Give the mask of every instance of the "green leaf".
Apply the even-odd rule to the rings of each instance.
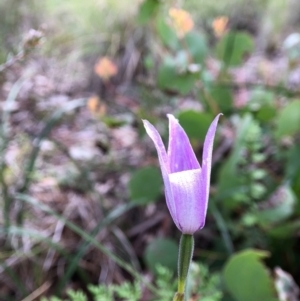
[[[113,301],[113,286],[109,285],[105,285],[101,284],[102,285],[88,285],[88,289],[91,294],[92,294],[95,301],[105,300],[106,301]]]
[[[130,282],[125,282],[120,285],[114,287],[115,292],[117,296],[118,297],[122,300],[127,301],[136,301],[141,300],[141,289],[140,285],[137,281],[133,284],[129,283]]]
[[[268,252],[250,249],[233,255],[226,264],[223,273],[224,281],[228,290],[237,301],[256,301],[260,300],[269,301],[278,301],[275,290],[273,286],[273,282],[269,272],[260,260],[268,256]]]
[[[73,301],[87,301],[87,297],[86,296],[83,292],[79,291],[68,290],[67,294],[71,299]]]
[[[245,138],[249,133],[255,122],[251,114],[246,114],[242,117],[237,117],[234,123],[235,124],[236,138],[234,141],[234,144],[232,152],[229,158],[223,163],[219,173],[218,187],[219,195],[225,196],[225,195],[229,196],[237,190],[238,190],[240,185],[239,182],[239,177],[237,177],[237,168],[239,160],[241,157],[242,152],[245,145]],[[226,206],[232,205],[232,198],[225,203]]]
[[[276,131],[276,136],[277,138],[281,138],[285,136],[290,136],[295,134],[295,133],[300,131],[300,100],[294,100],[294,101],[290,103],[280,112],[277,120]]]
[[[299,159],[300,149],[300,145],[293,145],[288,151],[287,156],[287,160],[286,164],[285,173],[287,177],[288,180],[293,180],[293,178],[295,178],[300,169],[300,160],[297,159]]]
[[[144,24],[148,22],[151,18],[153,18],[156,13],[158,10],[160,2],[157,0],[145,0],[140,6],[138,16],[138,21],[140,24]]]
[[[180,57],[174,58],[170,56],[165,57],[163,62],[158,71],[158,76],[157,80],[158,82],[158,86],[163,89],[169,89],[180,93],[185,94],[189,93],[194,86],[195,81],[197,77],[196,75],[188,72],[179,72],[185,67],[182,55],[178,56]]]
[[[254,49],[254,43],[252,38],[249,34],[241,32],[230,32],[223,37],[216,46],[216,53],[218,58],[223,61],[225,65],[230,66],[236,66],[240,65],[243,61],[245,55],[251,53]]]
[[[110,128],[115,128],[120,127],[126,124],[126,120],[122,120],[121,118],[117,117],[107,116],[103,116],[101,120]]]
[[[297,233],[299,233],[300,227],[300,220],[294,220],[296,221],[286,222],[281,225],[273,227],[269,230],[268,234],[274,237],[282,239],[285,239],[297,236]]]
[[[262,105],[258,111],[256,116],[258,120],[264,122],[268,122],[274,118],[276,116],[277,112],[276,108],[272,105],[266,104],[267,105]]]
[[[294,210],[295,202],[296,204],[296,199],[294,194],[290,187],[286,185],[279,187],[271,197],[270,200],[264,203],[267,208],[265,209],[260,209],[257,213],[257,218],[259,222],[263,225],[275,223],[278,223],[286,219],[292,215]]]
[[[162,41],[165,45],[173,50],[177,50],[179,47],[179,43],[178,38],[175,31],[169,26],[168,25],[162,17],[159,17],[156,23],[156,28],[159,36]]]
[[[185,39],[189,52],[192,56],[194,61],[194,63],[202,64],[207,56],[208,52],[207,42],[205,36],[200,34],[196,32],[190,31],[192,32],[187,33],[185,37]]]
[[[249,101],[247,105],[250,110],[253,111],[258,111],[263,105],[267,105],[267,104],[271,105],[273,103],[274,97],[274,93],[265,90],[261,88],[257,88],[251,92],[250,100]]]
[[[182,127],[183,127],[187,134],[190,139],[195,139],[200,140],[203,142],[205,138],[208,129],[213,119],[212,115],[207,113],[199,112],[191,110],[186,110],[188,111],[183,111],[177,116]]]
[[[274,103],[275,105],[274,100],[275,96],[273,92],[267,91],[261,88],[257,88],[251,92],[251,96],[247,106],[251,111],[256,112],[256,118],[261,121],[263,122],[267,122],[274,118],[275,117],[277,112]]]
[[[152,241],[147,247],[145,251],[144,258],[146,263],[148,267],[152,272],[152,273],[156,273],[156,266],[160,265],[165,267],[172,271],[175,271],[177,266],[178,248],[178,244],[174,240],[162,238],[159,238]]]
[[[219,86],[218,85],[214,85],[209,89],[211,98],[218,104],[218,108],[219,107],[221,112],[225,114],[231,111],[233,106],[232,105],[233,101],[231,88]]]
[[[133,173],[129,183],[129,190],[131,201],[136,204],[144,205],[157,200],[158,196],[160,196],[162,189],[162,181],[160,171],[155,167],[145,167]]]

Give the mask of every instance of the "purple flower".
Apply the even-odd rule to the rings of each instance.
[[[205,139],[202,160],[202,169],[197,159],[186,134],[176,118],[172,115],[168,113],[169,123],[169,143],[167,152],[160,136],[155,127],[146,120],[142,120],[147,133],[153,141],[157,151],[162,174],[165,188],[165,193],[167,205],[174,222],[179,230],[185,234],[191,234],[204,227],[208,203],[210,182],[211,167],[213,143],[217,125],[220,114],[214,119],[209,128]]]

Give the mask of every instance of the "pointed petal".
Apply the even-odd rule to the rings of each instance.
[[[176,209],[168,177],[169,172],[169,168],[168,159],[164,144],[163,143],[161,137],[158,132],[153,125],[146,120],[143,120],[144,126],[147,133],[154,143],[155,147],[157,151],[160,165],[164,183],[165,193],[167,205],[171,215],[176,225],[177,225],[175,217],[176,215]]]
[[[212,164],[212,153],[214,141],[215,134],[219,118],[222,114],[218,114],[213,121],[210,126],[206,135],[204,143],[202,161],[202,171],[203,183],[205,183],[204,187],[205,205],[205,214],[206,214],[208,202],[210,185],[211,166]]]
[[[146,120],[143,120],[143,123],[146,131],[149,136],[152,140],[154,144],[158,154],[159,161],[161,168],[164,168],[168,174],[169,171],[168,164],[168,159],[164,144],[163,143],[160,135],[156,129],[151,123]]]
[[[196,157],[188,137],[176,118],[172,115],[168,113],[169,123],[169,139],[168,152],[169,164],[170,172],[172,173],[195,169],[199,169],[200,165]]]
[[[193,169],[195,170],[184,171],[176,173],[173,173],[169,175],[170,184],[174,198],[176,209],[176,213],[177,226],[179,230],[186,234],[192,234],[204,226],[205,222],[206,213],[205,208],[205,204],[204,185],[200,169]]]

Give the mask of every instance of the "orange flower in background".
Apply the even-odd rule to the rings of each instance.
[[[101,78],[105,81],[109,80],[112,77],[117,74],[118,70],[117,66],[107,57],[103,57],[99,59],[94,68],[95,73]]]
[[[228,17],[224,16],[222,16],[215,19],[214,20],[212,24],[213,29],[216,37],[220,37],[226,32],[227,26],[229,20]]]
[[[100,100],[98,96],[95,95],[90,97],[87,102],[87,107],[92,114],[101,117],[106,115],[106,105]]]
[[[175,29],[178,36],[182,37],[187,33],[193,29],[194,25],[194,24],[193,20],[191,16],[187,11],[180,9],[174,8],[170,8],[169,13],[170,19],[171,17],[172,24]]]

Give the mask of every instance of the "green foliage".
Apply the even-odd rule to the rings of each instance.
[[[193,62],[199,64],[203,64],[208,54],[209,50],[207,45],[207,41],[205,35],[193,31],[188,33],[187,33],[185,37],[185,41],[187,45],[187,48],[189,52],[193,59]]]
[[[247,114],[242,117],[237,117],[233,120],[236,132],[236,136],[232,150],[231,155],[223,165],[220,170],[219,179],[219,187],[221,194],[227,198],[230,197],[231,199],[230,203],[227,203],[228,206],[233,205],[234,207],[235,200],[246,202],[250,200],[251,196],[249,195],[251,184],[248,180],[255,181],[254,177],[249,178],[249,172],[244,168],[250,165],[249,162],[249,158],[252,162],[257,160],[262,161],[265,157],[259,157],[259,155],[265,156],[261,152],[261,129],[259,125],[250,114]],[[252,148],[253,154],[249,153],[247,160],[243,155],[243,153],[247,152],[248,147]],[[235,177],[236,173],[240,175],[239,177]],[[244,174],[244,177],[240,174]],[[245,191],[246,188],[249,191]]]
[[[221,290],[221,279],[220,274],[216,273],[209,273],[208,267],[203,264],[197,264],[193,263],[191,267],[190,275],[187,289],[187,293],[189,296],[194,295],[199,296],[199,301],[218,301],[222,300],[223,294]]]
[[[174,30],[168,25],[163,16],[159,16],[156,23],[156,29],[159,36],[164,46],[168,47],[173,50],[177,50],[179,46],[179,42],[176,34]]]
[[[41,300],[42,301],[65,301],[61,299],[56,297],[51,297],[48,299],[43,297]],[[78,300],[70,300],[73,301],[80,301]]]
[[[17,53],[18,49],[19,40],[21,36],[19,28],[20,21],[22,17],[22,10],[20,0],[2,0],[0,3],[0,61],[0,65],[5,62],[10,54]],[[11,36],[15,36],[15,39],[12,39]],[[32,2],[28,5],[34,5]]]
[[[12,87],[1,112],[0,139],[0,192],[3,223],[0,227],[1,241],[3,246],[0,278],[8,278],[18,300],[22,300],[46,278],[45,266],[50,262],[54,265],[62,261],[66,269],[64,275],[49,273],[57,285],[52,289],[60,296],[66,296],[63,301],[84,301],[91,297],[93,301],[142,300],[150,295],[156,301],[171,300],[176,289],[177,243],[168,237],[174,233],[167,220],[155,219],[156,210],[167,210],[162,197],[163,188],[159,168],[146,164],[156,162],[151,152],[144,151],[142,159],[131,160],[134,154],[114,146],[118,140],[113,132],[127,126],[142,135],[141,118],[146,118],[160,126],[160,117],[173,112],[191,140],[199,158],[207,129],[216,114],[220,112],[224,114],[218,126],[213,158],[211,193],[206,227],[197,239],[194,260],[202,258],[217,271],[211,275],[206,265],[192,265],[187,290],[187,300],[204,301],[234,300],[239,301],[277,301],[273,281],[265,264],[260,261],[267,256],[267,251],[257,251],[251,248],[268,249],[270,266],[282,266],[295,275],[300,264],[296,239],[300,229],[300,165],[299,154],[300,104],[297,77],[299,66],[299,35],[291,35],[283,44],[283,53],[278,32],[272,47],[281,54],[280,64],[272,57],[260,52],[257,65],[255,60],[246,62],[255,49],[254,40],[263,40],[264,33],[252,34],[256,29],[250,26],[263,16],[262,9],[267,8],[272,13],[265,22],[277,22],[274,11],[283,11],[283,2],[234,0],[215,3],[201,0],[185,1],[184,6],[193,17],[195,27],[183,36],[177,34],[168,15],[171,2],[156,0],[135,1],[130,2],[114,0],[70,1],[47,0],[43,2],[31,0],[25,5],[19,0],[5,0],[0,3],[0,62],[6,61],[8,52],[15,53],[22,42],[20,30],[32,24],[47,23],[45,51],[68,60],[68,66],[73,66],[84,53],[87,61],[94,61],[90,54],[115,56],[119,71],[116,81],[102,83],[98,91],[108,109],[94,124],[87,116],[84,100],[72,101],[48,114],[49,118],[40,120],[40,108],[49,101],[44,96],[37,106],[36,96],[19,102],[17,97],[24,82],[11,83],[15,70],[11,70],[7,77],[0,74],[0,83],[7,81],[0,94],[6,95],[8,87]],[[100,159],[84,164],[73,159],[67,145],[54,139],[61,134],[60,126],[73,129],[92,128],[91,137],[98,136],[98,130],[112,142]],[[115,285],[87,285],[99,277],[98,267],[105,271],[104,256],[116,264],[113,282],[118,282],[120,272],[127,280],[128,272],[133,281]],[[37,126],[26,130],[16,137],[15,133],[22,130],[22,125],[15,125],[24,112],[31,111],[31,105],[38,112],[27,119],[37,121]],[[230,21],[222,35],[213,34],[212,21],[218,16],[228,16]],[[44,142],[54,143],[54,150],[64,154],[59,160],[42,151]],[[65,291],[76,278],[84,291]],[[27,260],[32,259],[27,281],[23,281],[20,271],[26,270]],[[126,82],[126,89],[119,89],[119,78],[132,76],[134,80]],[[124,183],[121,176],[128,175],[128,170],[133,170],[127,187],[114,183]],[[91,269],[86,268],[95,257],[98,265],[90,279]],[[47,231],[39,231],[36,221],[47,221]],[[29,19],[30,9],[34,10],[39,22]],[[76,201],[76,205],[64,202],[70,194]],[[29,86],[40,81],[30,77],[31,84],[25,86],[25,97]],[[25,61],[17,67],[17,75],[27,65]],[[145,148],[141,139],[135,142],[141,151]],[[221,284],[219,272],[222,268],[225,288]],[[150,272],[153,276],[151,283],[143,277]],[[57,73],[69,74],[63,66]],[[59,169],[51,161],[63,162]],[[62,301],[59,297],[50,297],[49,301]],[[126,254],[126,259],[119,258],[116,254]],[[19,27],[18,19],[27,21]],[[286,69],[281,73],[281,65],[286,65]],[[7,34],[14,35],[18,40],[12,39]],[[125,117],[118,110],[126,110]],[[47,186],[55,178],[55,185]],[[14,156],[15,149],[22,150]],[[5,296],[4,301],[13,299]]]
[[[197,77],[196,75],[188,70],[188,53],[182,51],[178,53],[176,57],[168,56],[165,57],[164,60],[159,68],[158,73],[157,82],[158,86],[162,89],[167,89],[176,91],[182,94],[186,94],[190,92],[194,85]]]
[[[223,273],[224,282],[231,295],[238,301],[255,301],[259,300],[272,301],[279,301],[276,297],[275,291],[271,277],[265,266],[259,261],[268,255],[266,252],[254,250],[247,250],[236,254],[231,257],[225,266]]]
[[[156,266],[155,270],[155,274],[157,278],[155,282],[157,287],[157,300],[155,301],[160,301],[171,300],[173,297],[176,290],[176,283],[174,280],[174,272],[163,266],[158,263]]]
[[[192,263],[190,276],[188,282],[187,294],[195,296],[195,301],[220,301],[222,297],[222,293],[220,289],[220,274],[210,273],[206,265],[200,264]],[[125,282],[119,285],[89,285],[88,289],[92,296],[92,301],[113,301],[117,298],[123,301],[140,301],[142,297],[142,287],[140,283],[136,282],[133,283]],[[176,282],[174,278],[174,273],[169,270],[169,269],[158,264],[156,267],[155,278],[154,282],[156,286],[155,297],[153,300],[158,301],[168,301],[172,299],[176,290]],[[69,290],[67,294],[69,299],[63,299],[56,297],[44,298],[40,301],[86,301],[86,295],[80,291]]]
[[[177,266],[178,246],[176,242],[170,239],[164,238],[159,238],[152,241],[146,248],[144,256],[145,261],[150,270],[155,273],[157,265],[161,265],[175,272]]]
[[[246,54],[250,55],[254,48],[254,43],[252,38],[249,34],[240,32],[230,32],[223,37],[219,42],[216,47],[216,53],[218,58],[227,66],[237,66],[241,64],[245,58]]]
[[[113,301],[114,286],[110,285],[89,285],[88,289],[92,294],[94,298],[94,301]]]
[[[139,9],[138,20],[141,24],[144,24],[150,20],[155,14],[158,10],[159,6],[159,0],[145,0],[141,5]]]
[[[162,183],[160,171],[155,167],[146,167],[139,170],[134,173],[133,174],[130,180],[129,185],[130,198],[133,203],[141,205],[148,204],[148,203],[156,201],[162,190]]]
[[[259,223],[263,225],[268,225],[277,224],[281,222],[289,217],[293,214],[296,201],[296,197],[295,197],[294,193],[290,187],[285,185],[278,188],[272,196],[270,200],[271,205],[266,202],[267,208],[263,208],[257,212],[256,217]]]
[[[115,286],[114,289],[117,297],[121,298],[122,300],[131,301],[139,301],[141,298],[141,290],[140,286],[138,282],[136,282],[133,284],[131,284],[127,282],[126,282],[119,286]]]
[[[87,297],[86,296],[83,292],[79,291],[70,291],[69,290],[68,295],[72,301],[87,301]]]
[[[213,119],[213,116],[207,113],[192,111],[194,110],[190,110],[186,111],[181,111],[179,115],[177,116],[179,120],[180,123],[186,132],[190,139],[199,140],[203,142],[204,142],[205,136],[208,128]]]
[[[264,122],[268,122],[272,120],[276,115],[277,112],[275,106],[275,96],[273,92],[265,90],[261,88],[255,88],[251,93],[251,95],[248,103],[247,106],[249,110],[256,114],[256,117],[259,121]]]
[[[141,290],[140,283],[136,282],[132,284],[128,282],[124,282],[123,284],[119,285],[91,285],[87,288],[93,297],[93,301],[112,301],[116,298],[120,298],[124,301],[140,301],[141,297]],[[44,298],[40,301],[87,301],[87,295],[80,291],[69,290],[67,293],[69,299],[62,299],[55,297],[51,297],[48,299]]]
[[[217,84],[216,84],[209,88],[209,92],[211,99],[215,102],[219,109],[219,110],[225,114],[230,112],[231,111],[233,107],[232,105],[233,103],[232,92],[230,88],[231,87],[224,87],[220,86]]]
[[[277,125],[276,136],[280,138],[285,136],[289,136],[293,135],[298,132],[299,132],[300,126],[300,100],[294,100],[294,101],[290,103],[286,106],[283,109],[280,113],[277,120]]]

